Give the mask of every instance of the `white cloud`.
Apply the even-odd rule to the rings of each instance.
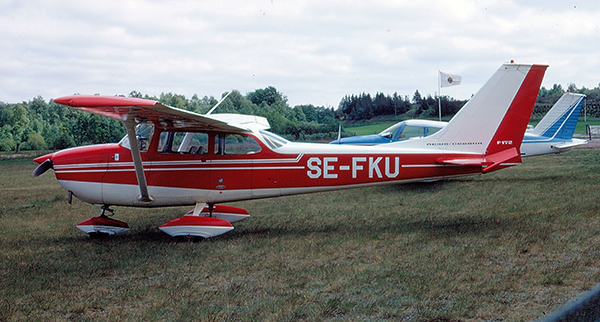
[[[343,95],[365,92],[397,93],[411,96],[417,88],[423,95],[437,91],[437,69],[463,76],[463,84],[442,92],[458,98],[469,98],[502,63],[511,60],[551,64],[543,85],[549,87],[556,83],[592,87],[597,86],[600,63],[598,45],[600,4],[592,1],[574,2],[439,1],[418,2],[410,1],[318,1],[310,0],[287,2],[278,0],[202,2],[190,1],[169,2],[144,0],[89,2],[36,0],[25,2],[7,2],[0,5],[0,29],[5,31],[0,46],[0,101],[17,102],[41,95],[46,99],[76,93],[126,94],[133,90],[153,95],[165,92],[218,96],[229,89],[238,89],[243,93],[272,85],[289,98],[291,105],[309,103],[336,107]]]

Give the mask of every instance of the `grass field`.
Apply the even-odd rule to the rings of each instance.
[[[385,121],[387,122],[374,123],[363,125],[353,125],[344,127],[344,131],[358,135],[362,135],[375,134],[379,133],[385,129],[397,123],[399,121]],[[580,117],[578,122],[576,126],[575,134],[584,135],[586,134],[586,125],[600,125],[600,119],[587,118],[586,122],[583,121],[583,117]],[[529,124],[536,125],[534,124],[538,124],[534,122]]]
[[[413,321],[529,321],[545,315],[600,281],[600,148],[581,148],[564,154],[526,158],[520,166],[485,175],[430,183],[385,186],[235,203],[247,209],[253,217],[237,224],[234,231],[216,238],[193,242],[177,241],[158,231],[157,226],[184,213],[188,208],[141,209],[117,208],[116,218],[127,221],[133,230],[107,239],[90,239],[74,227],[77,222],[99,214],[99,209],[76,200],[68,206],[66,192],[59,187],[51,171],[36,179],[30,177],[35,165],[30,159],[1,160],[0,170],[0,321]]]

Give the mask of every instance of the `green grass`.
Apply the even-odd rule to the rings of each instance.
[[[584,123],[583,117],[580,117],[575,130],[575,134],[585,135],[586,133],[586,125],[595,126],[596,126],[600,125],[600,119],[596,119],[588,117]]]
[[[380,123],[376,123],[364,125],[345,126],[343,131],[352,133],[356,135],[362,135],[377,134],[389,127],[397,123],[398,122],[384,122]]]
[[[385,186],[235,203],[251,212],[252,217],[235,225],[237,229],[213,239],[191,242],[177,241],[158,231],[157,226],[188,211],[188,207],[152,209],[116,208],[116,218],[129,222],[132,231],[102,240],[90,239],[74,227],[77,222],[99,214],[99,209],[76,200],[68,206],[66,192],[59,187],[51,171],[36,179],[30,177],[35,166],[30,159],[0,160],[0,321],[52,320],[57,321],[339,321],[529,321],[542,316],[600,281],[600,198],[598,192],[600,177],[600,148],[582,148],[563,154],[526,158],[523,165],[485,175],[430,183]]]

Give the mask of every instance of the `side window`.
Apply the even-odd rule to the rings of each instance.
[[[222,155],[238,155],[256,153],[261,151],[261,147],[253,137],[249,136],[240,135],[234,134],[218,134],[215,139],[215,154]]]
[[[432,135],[433,134],[439,131],[442,128],[438,128],[430,127],[428,129],[427,127],[427,132],[426,136]]]
[[[201,132],[161,132],[158,151],[162,153],[199,154],[206,154],[208,150],[208,134]]]
[[[399,139],[407,139],[415,137],[423,137],[424,135],[424,127],[414,126],[405,126],[400,136],[399,135]]]

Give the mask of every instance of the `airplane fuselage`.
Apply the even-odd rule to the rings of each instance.
[[[372,185],[428,180],[481,173],[481,166],[464,166],[436,163],[439,158],[474,158],[483,156],[471,153],[459,153],[418,150],[399,150],[394,144],[367,147],[288,142],[274,149],[267,144],[261,135],[243,135],[255,143],[249,152],[244,150],[230,154],[218,152],[219,139],[224,133],[205,133],[208,145],[202,154],[183,152],[164,152],[159,143],[160,132],[157,132],[146,151],[140,152],[152,202],[141,201],[131,151],[121,144],[101,144],[67,149],[42,158],[51,157],[56,177],[62,186],[83,201],[94,204],[149,207],[191,205],[199,203],[219,203],[239,200],[254,199]]]

